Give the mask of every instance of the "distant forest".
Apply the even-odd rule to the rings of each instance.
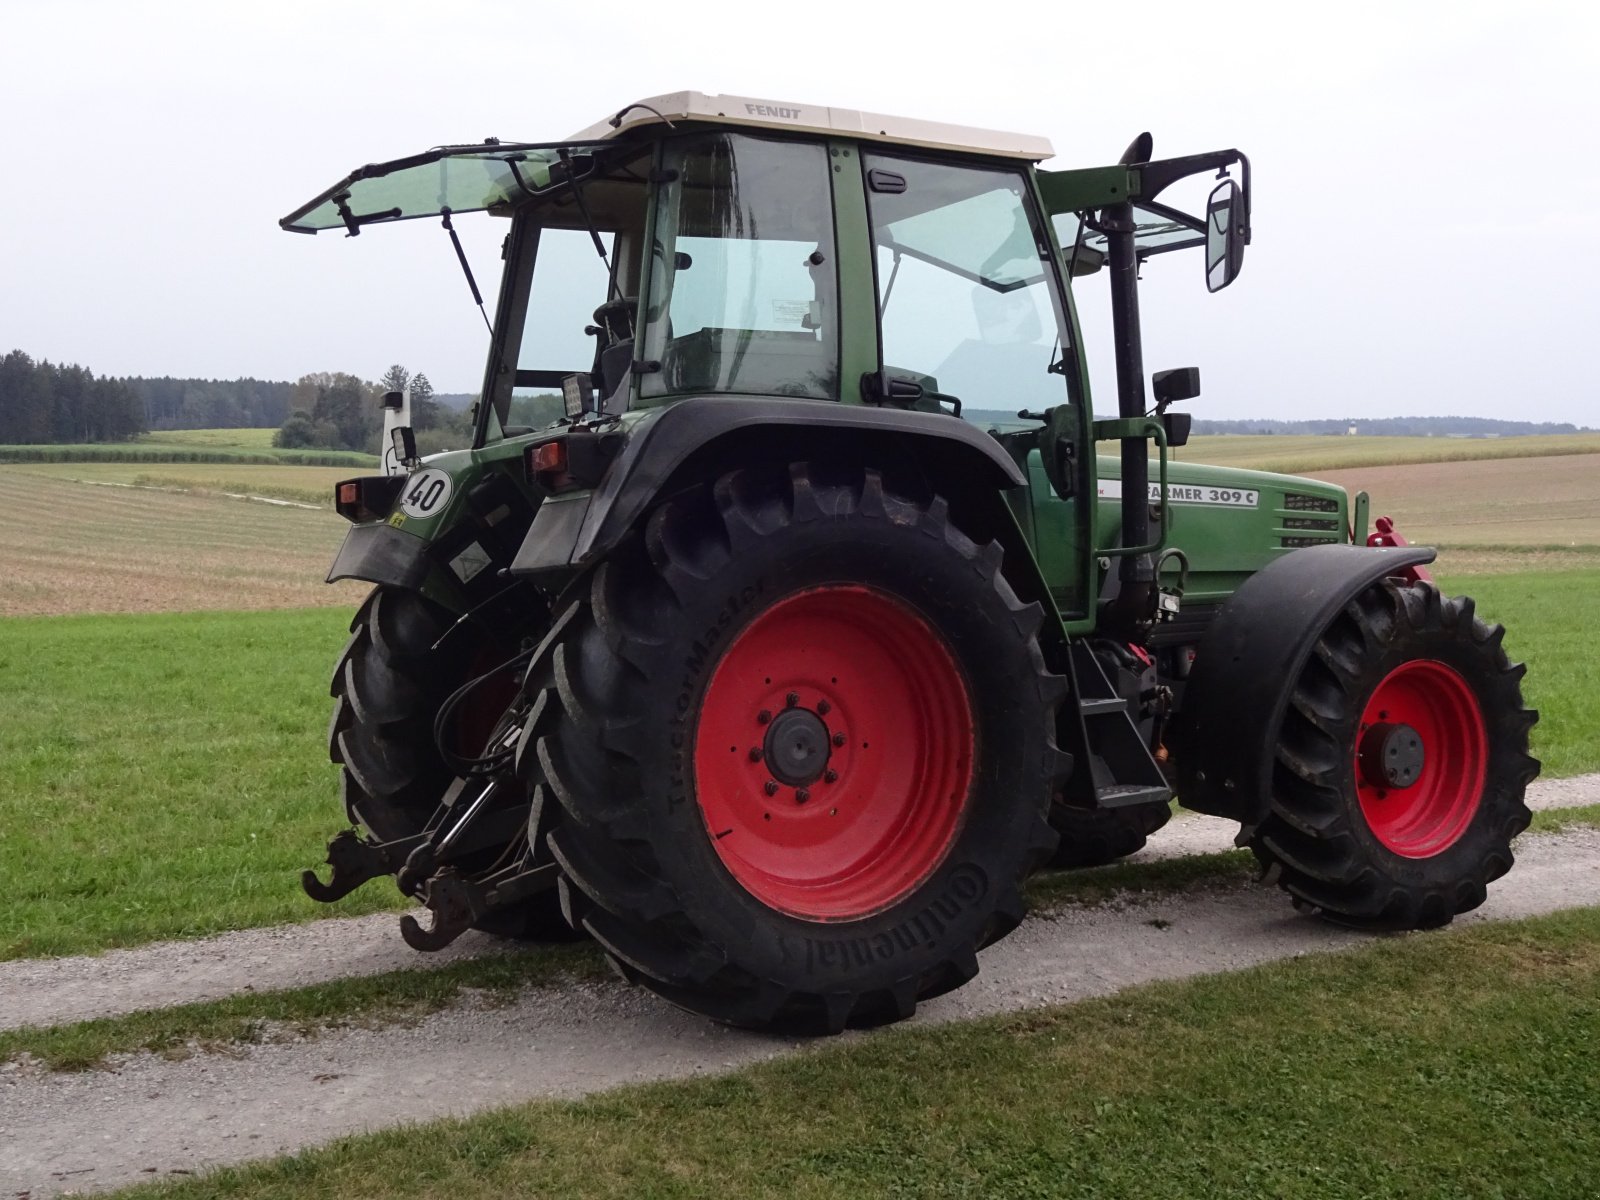
[[[471,436],[466,411],[478,397],[464,393],[434,393],[425,376],[395,364],[375,384],[345,373],[317,372],[294,381],[222,380],[97,376],[83,366],[51,364],[15,349],[0,360],[0,444],[122,442],[147,431],[247,427],[279,429],[278,445],[373,451],[383,422],[377,401],[382,392],[412,384],[413,422],[422,452],[461,444]],[[1292,420],[1258,419],[1240,420],[1194,419],[1193,434],[1344,435],[1353,430],[1362,435],[1476,437],[1567,434],[1585,430],[1570,423],[1533,422],[1458,416]],[[977,423],[1016,422],[1015,413],[973,409],[967,415]]]
[[[471,437],[465,411],[476,399],[475,395],[434,395],[426,377],[395,364],[375,383],[338,371],[310,373],[295,381],[225,380],[97,376],[86,367],[35,360],[19,349],[0,359],[0,444],[91,443],[126,441],[146,432],[182,429],[235,428],[278,428],[277,444],[288,448],[317,447],[374,451],[383,422],[378,400],[383,391],[411,384],[413,423],[424,451],[462,444]]]
[[[126,381],[96,375],[82,366],[53,364],[45,360],[37,361],[18,349],[0,359],[0,444],[76,443],[125,441],[147,429],[142,399]]]

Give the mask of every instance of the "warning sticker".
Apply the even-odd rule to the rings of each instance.
[[[1255,508],[1260,504],[1258,491],[1205,485],[1168,483],[1167,499],[1174,504]],[[1101,498],[1122,498],[1121,480],[1111,479],[1099,481],[1097,494]],[[1149,498],[1152,503],[1160,503],[1159,483],[1153,482],[1149,484]]]

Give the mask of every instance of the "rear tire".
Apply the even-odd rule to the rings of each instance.
[[[1020,602],[1002,577],[999,544],[979,547],[951,524],[942,498],[896,495],[873,470],[830,473],[798,463],[787,470],[741,470],[669,501],[593,575],[587,602],[553,659],[560,713],[538,753],[564,817],[550,837],[570,918],[591,933],[628,977],[681,1006],[731,1024],[819,1033],[910,1017],[919,1001],[960,986],[977,972],[975,952],[1021,922],[1023,880],[1055,846],[1046,806],[1068,762],[1052,738],[1065,681],[1047,672],[1038,642],[1041,608]]]
[[[1530,823],[1523,793],[1540,765],[1527,754],[1529,732],[1538,714],[1523,707],[1519,684],[1525,667],[1510,663],[1500,645],[1504,629],[1477,620],[1471,598],[1444,599],[1431,584],[1384,580],[1356,596],[1323,634],[1295,684],[1278,739],[1270,811],[1249,842],[1257,858],[1297,900],[1342,923],[1384,929],[1435,928],[1484,903],[1487,885],[1513,866],[1512,840]]]
[[[329,733],[329,757],[344,768],[341,775],[347,817],[382,842],[409,836],[422,829],[455,776],[438,751],[432,726],[441,703],[468,678],[511,657],[519,649],[517,638],[494,639],[475,629],[458,637],[449,647],[433,650],[434,643],[455,623],[454,615],[413,592],[381,586],[371,592],[351,622],[351,637],[334,671],[330,690],[335,702]],[[576,936],[562,917],[554,890],[531,898],[524,906],[490,914],[476,927],[503,937],[563,942]],[[514,678],[481,705],[480,717],[514,695]],[[498,711],[474,723],[487,726]]]

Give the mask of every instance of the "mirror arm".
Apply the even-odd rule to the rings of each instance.
[[[1223,170],[1237,162],[1244,164],[1246,188],[1248,192],[1248,162],[1244,155],[1235,148],[1143,164],[1136,168],[1140,176],[1141,186],[1137,199],[1141,201],[1153,201],[1163,190],[1180,179],[1211,170]]]

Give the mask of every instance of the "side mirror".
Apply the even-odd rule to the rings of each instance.
[[[1233,179],[1226,179],[1214,189],[1207,202],[1205,256],[1207,289],[1213,293],[1229,285],[1237,276],[1241,268],[1244,249],[1249,237],[1248,217],[1240,191]]]

